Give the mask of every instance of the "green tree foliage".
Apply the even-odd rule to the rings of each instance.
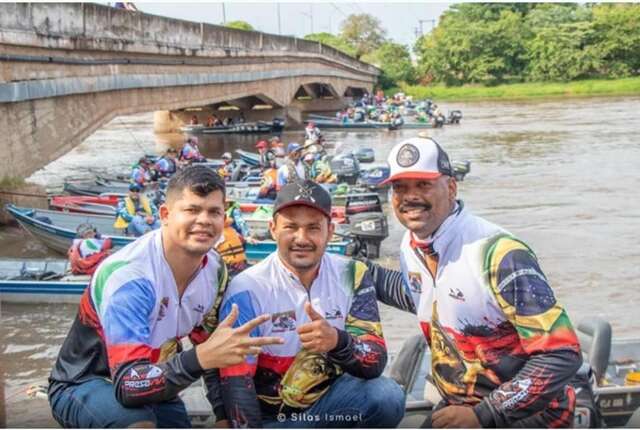
[[[230,28],[248,31],[255,31],[255,29],[248,23],[244,21],[240,20],[226,22],[225,27]]]
[[[386,32],[378,19],[368,14],[365,13],[361,14],[353,14],[348,16],[342,23],[340,37],[348,43],[356,48],[355,55],[358,59],[364,55],[371,53],[381,46],[386,39]]]
[[[349,55],[354,56],[356,55],[356,48],[348,42],[343,39],[339,36],[330,33],[324,32],[309,34],[304,37],[305,40],[309,40],[319,42],[332,47]]]
[[[459,85],[469,83],[496,84],[523,81],[562,81],[592,77],[622,77],[636,75],[640,72],[640,4],[613,4],[501,3],[491,4],[465,3],[454,5],[444,13],[437,28],[430,34],[419,39],[413,48],[419,59],[417,69],[418,76],[422,82],[440,82],[449,85]]]
[[[361,60],[374,65],[383,71],[378,81],[380,85],[383,89],[391,88],[401,82],[411,84],[415,83],[415,71],[411,59],[409,49],[404,45],[388,41],[369,54],[362,56]]]

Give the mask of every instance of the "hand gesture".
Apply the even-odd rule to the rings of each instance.
[[[472,406],[447,406],[433,413],[432,418],[432,428],[480,428],[481,426]]]
[[[338,342],[338,331],[326,321],[323,316],[316,312],[310,302],[305,302],[305,311],[311,320],[311,322],[301,325],[297,330],[303,347],[308,351],[318,353],[325,353],[330,351],[335,348]]]
[[[252,330],[270,319],[270,315],[266,314],[259,316],[236,328],[232,328],[239,314],[237,305],[233,303],[231,312],[218,326],[205,342],[196,346],[196,354],[199,362],[203,369],[223,368],[244,363],[248,355],[256,355],[260,353],[262,345],[283,344],[283,339],[278,337],[251,337],[250,334]]]

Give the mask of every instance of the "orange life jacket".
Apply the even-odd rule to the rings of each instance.
[[[242,238],[232,226],[232,222],[227,218],[223,232],[224,241],[219,244],[216,249],[223,259],[226,264],[230,266],[237,265],[246,264],[247,260],[245,252]]]

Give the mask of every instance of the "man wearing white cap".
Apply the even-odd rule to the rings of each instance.
[[[391,169],[388,181],[392,186],[392,205],[398,219],[407,229],[400,248],[401,268],[405,284],[411,292],[420,324],[432,353],[432,378],[443,399],[432,414],[432,427],[567,427],[572,425],[575,405],[575,392],[568,384],[581,364],[579,343],[566,312],[557,302],[532,250],[523,242],[501,228],[471,214],[456,197],[457,187],[449,157],[433,139],[413,138],[398,144],[391,150],[388,160]]]

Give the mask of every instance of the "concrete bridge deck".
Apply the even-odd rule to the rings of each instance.
[[[274,106],[274,113],[298,119],[302,111],[328,109],[340,106],[353,91],[371,90],[379,70],[322,44],[290,37],[231,29],[218,26],[166,18],[94,4],[72,3],[0,3],[0,129],[0,145],[4,150],[4,157],[0,158],[0,176],[25,177],[70,150],[101,126],[116,116],[151,111],[174,111],[179,121],[184,119],[180,113],[183,108],[208,107],[230,101],[249,110],[252,100]],[[301,91],[312,99],[304,102],[295,98]]]

